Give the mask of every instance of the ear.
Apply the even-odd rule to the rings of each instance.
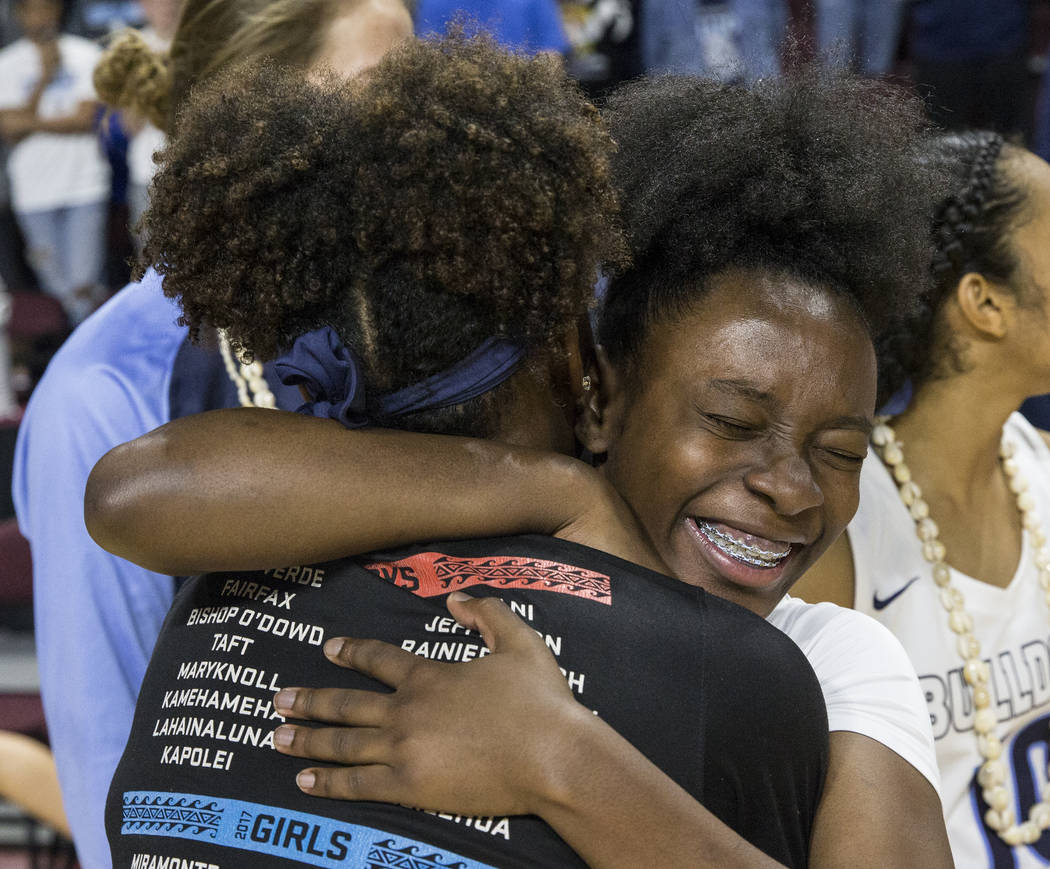
[[[621,426],[622,413],[626,402],[623,378],[610,362],[603,348],[595,344],[592,364],[585,373],[586,381],[576,425],[576,436],[581,443],[594,457],[607,453]]]
[[[585,316],[580,318],[574,326],[568,330],[563,340],[567,370],[566,380],[574,407],[578,408],[586,398],[585,379],[594,365],[595,344],[589,319]]]
[[[986,339],[997,340],[1005,337],[1009,329],[1011,313],[1017,305],[1012,295],[978,273],[972,272],[963,275],[956,288],[955,298],[961,315],[973,330]]]

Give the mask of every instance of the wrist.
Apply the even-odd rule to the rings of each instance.
[[[530,811],[555,826],[569,822],[581,804],[585,804],[594,796],[587,793],[587,786],[593,779],[595,763],[604,764],[609,760],[609,737],[619,741],[619,736],[591,710],[574,699],[567,699],[553,725],[545,731],[539,749],[543,755],[530,767],[539,774],[530,789]]]

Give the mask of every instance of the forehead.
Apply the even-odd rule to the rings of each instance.
[[[874,402],[875,357],[872,341],[860,317],[848,302],[830,291],[794,278],[761,271],[732,270],[710,279],[705,290],[697,293],[697,302],[677,314],[665,316],[649,330],[641,357],[643,377],[686,385],[709,379],[747,380],[764,390],[785,395],[813,389],[855,395],[859,404]]]

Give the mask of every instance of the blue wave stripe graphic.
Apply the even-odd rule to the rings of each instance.
[[[122,835],[146,835],[187,839],[271,855],[313,866],[370,869],[495,869],[490,866],[421,842],[367,827],[343,822],[320,816],[254,803],[195,794],[143,791],[128,791],[123,794]]]

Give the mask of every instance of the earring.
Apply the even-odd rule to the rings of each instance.
[[[585,391],[590,391],[592,384],[592,380],[590,375],[585,375],[582,379],[582,389]]]

